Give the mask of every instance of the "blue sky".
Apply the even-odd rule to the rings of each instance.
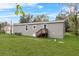
[[[50,20],[51,21],[55,20],[56,14],[57,16],[59,12],[63,9],[65,9],[66,11],[67,7],[65,4],[51,3],[26,3],[22,4],[19,4],[23,6],[23,10],[25,13],[26,14],[30,13],[31,14],[35,15],[42,14],[47,14],[49,16]],[[16,16],[15,14],[16,4],[14,3],[0,3],[0,22],[6,21],[10,23],[11,19],[13,22],[14,23],[20,22],[19,21],[19,16]]]

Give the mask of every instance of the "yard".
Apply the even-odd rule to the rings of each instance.
[[[68,56],[76,55],[77,56],[78,55],[79,57],[79,37],[76,36],[71,33],[66,33],[63,41],[65,43],[57,43],[61,40],[57,40],[56,43],[53,39],[45,38],[37,38],[26,36],[20,36],[12,35],[4,34],[0,34],[0,55],[3,56],[3,55],[8,56],[8,55],[11,56],[31,56],[29,55],[34,56],[38,56],[36,55],[41,56],[58,56],[62,55],[60,56],[68,55],[66,56],[70,55]]]

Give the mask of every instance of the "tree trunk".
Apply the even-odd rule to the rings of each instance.
[[[75,16],[75,35],[78,35],[78,24],[77,17],[77,13]]]

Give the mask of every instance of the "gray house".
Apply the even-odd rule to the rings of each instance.
[[[64,36],[64,21],[55,21],[51,22],[40,22],[26,23],[17,23],[13,25],[13,33],[21,33],[23,35],[32,36],[36,36],[37,32],[39,33],[41,31],[42,33],[42,29],[46,28],[47,29],[48,37],[53,38],[63,38]],[[43,32],[44,32],[44,31],[43,30]]]

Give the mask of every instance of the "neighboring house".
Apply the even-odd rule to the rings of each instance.
[[[7,24],[4,28],[5,33],[11,34],[12,32],[13,34],[13,25]]]
[[[10,33],[11,27],[9,26],[11,25],[8,25],[4,27],[4,29],[5,33],[11,34]]]
[[[9,24],[6,22],[0,22],[0,32],[10,33],[11,28],[10,24]]]
[[[48,29],[48,37],[51,38],[63,38],[64,36],[64,28],[65,30],[64,25],[64,21],[62,19],[61,21],[57,21],[49,22],[40,22],[26,23],[17,23],[13,25],[13,33],[21,33],[23,35],[32,36],[36,36],[36,34],[40,29],[44,29],[44,28]]]

